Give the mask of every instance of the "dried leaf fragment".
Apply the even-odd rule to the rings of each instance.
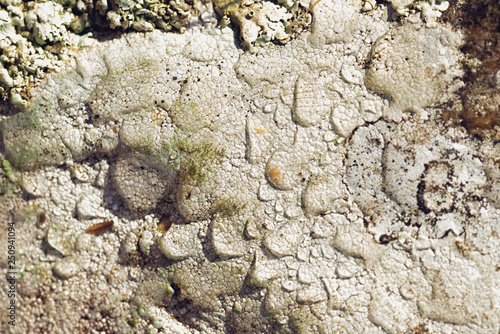
[[[37,226],[43,226],[45,224],[47,220],[46,213],[42,211],[42,212],[39,213],[37,217]]]
[[[111,229],[114,224],[114,221],[112,220],[108,220],[110,221],[104,221],[100,223],[95,224],[89,227],[85,230],[85,232],[93,235],[97,235],[105,232]]]
[[[165,216],[163,216],[157,226],[157,231],[163,234],[167,232],[170,228],[172,224],[172,221],[171,221],[169,216],[167,215]]]

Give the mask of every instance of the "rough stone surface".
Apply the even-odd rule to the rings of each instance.
[[[236,21],[245,40],[239,44],[231,27],[214,28],[215,17],[206,12],[182,35],[157,31],[130,33],[96,43],[29,91],[29,103],[16,112],[2,105],[0,161],[0,244],[10,245],[15,228],[16,263],[2,256],[0,271],[6,276],[12,264],[16,270],[16,328],[2,322],[0,332],[211,333],[499,333],[499,309],[500,215],[498,195],[498,139],[471,135],[461,126],[449,126],[442,118],[443,108],[436,104],[460,85],[458,35],[440,25],[432,31],[416,15],[400,22],[388,22],[385,5],[364,14],[360,1],[312,1],[217,1],[216,10]],[[133,26],[143,14],[129,2],[96,2],[91,5],[117,27]],[[113,227],[94,235],[85,232],[89,226],[113,220]],[[4,284],[0,296],[1,305],[9,304],[8,285]],[[44,38],[60,38],[50,25]],[[2,84],[11,85],[6,73],[1,71]],[[83,8],[88,2],[78,1],[74,6]],[[258,46],[260,40],[278,42]]]

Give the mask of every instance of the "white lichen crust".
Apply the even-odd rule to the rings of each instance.
[[[27,88],[40,82],[47,72],[59,70],[70,57],[73,52],[72,48],[79,48],[92,45],[94,41],[89,38],[93,34],[87,34],[79,31],[80,35],[73,33],[70,27],[77,18],[74,14],[55,1],[36,2],[2,1],[0,12],[0,97],[5,100],[9,100],[14,106],[26,106],[27,102],[24,95]],[[84,29],[89,23],[83,20]]]
[[[499,333],[499,300],[500,222],[498,168],[499,142],[473,137],[460,127],[449,128],[439,121],[440,108],[432,105],[461,84],[454,69],[459,55],[456,34],[441,27],[435,29],[386,23],[381,13],[361,14],[361,3],[319,1],[299,4],[313,13],[311,29],[284,44],[269,44],[252,53],[235,43],[233,30],[198,25],[180,35],[157,31],[125,34],[120,38],[101,42],[72,60],[62,72],[52,74],[30,92],[30,103],[20,112],[1,116],[0,220],[16,224],[18,314],[15,329],[21,332],[190,333],[405,333],[417,332],[455,333]],[[266,1],[235,2],[235,10],[244,12],[251,29],[279,31],[285,22],[261,26]],[[277,1],[272,12],[279,16],[296,5],[295,1]],[[7,244],[8,224],[1,224],[0,244]],[[0,301],[7,305],[7,285],[1,285]],[[3,258],[0,269],[5,276],[9,264]],[[9,332],[3,322],[0,332]]]
[[[422,108],[440,100],[445,94],[447,90],[459,88],[451,84],[453,79],[460,75],[461,69],[458,61],[459,57],[457,48],[460,42],[456,35],[444,28],[428,29],[416,26],[406,25],[390,31],[378,39],[371,52],[368,69],[365,76],[365,85],[374,91],[391,97],[391,106],[384,113],[385,118],[395,120],[401,120],[401,111],[410,110],[418,111]]]
[[[437,25],[436,19],[440,17],[443,11],[447,10],[449,6],[449,1],[433,0],[389,0],[392,7],[399,16],[407,16],[416,9],[420,10],[422,19],[426,22],[426,27],[431,28],[435,28]],[[376,6],[376,0],[365,0],[365,3],[363,7],[363,11],[368,11],[373,10]]]

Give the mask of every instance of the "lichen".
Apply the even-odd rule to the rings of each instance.
[[[254,53],[242,51],[230,29],[197,25],[183,35],[154,31],[108,40],[83,53],[61,73],[51,75],[40,87],[31,89],[32,103],[20,115],[5,114],[2,130],[6,152],[18,152],[16,135],[28,133],[32,139],[54,137],[69,154],[64,161],[60,156],[41,157],[40,151],[18,165],[45,168],[22,172],[27,201],[39,202],[48,213],[48,232],[37,227],[24,256],[59,257],[53,266],[55,294],[62,285],[71,295],[66,300],[75,311],[60,315],[49,300],[43,304],[49,317],[77,333],[77,325],[105,332],[174,331],[175,318],[198,332],[280,333],[377,332],[406,332],[432,319],[433,328],[459,330],[467,326],[487,331],[497,325],[497,311],[489,301],[474,303],[483,291],[497,291],[493,266],[498,247],[493,221],[497,220],[496,161],[484,162],[487,150],[495,151],[491,142],[480,143],[463,132],[439,129],[430,105],[448,84],[448,66],[456,60],[455,33],[443,29],[409,28],[386,22],[382,9],[363,16],[351,2],[339,1],[302,1],[298,6],[309,5],[313,29],[284,44],[268,44]],[[97,237],[82,233],[89,225],[111,220],[115,222],[111,231]],[[453,285],[480,282],[470,296],[458,289],[458,305],[452,304]],[[280,0],[272,5],[293,12],[294,3]],[[21,310],[22,325],[31,325],[32,317]],[[451,257],[457,257],[457,268],[445,267]],[[416,106],[422,109],[417,116],[404,112]],[[93,273],[88,281],[79,274],[80,269]],[[441,82],[439,69],[446,69],[445,82]],[[463,268],[468,268],[467,275],[455,275]],[[485,271],[474,270],[474,262],[483,267]],[[63,162],[66,167],[45,166]],[[250,10],[264,1],[250,3]],[[89,319],[80,315],[91,309]],[[455,307],[462,323],[452,314]],[[0,210],[2,218],[12,210]],[[28,118],[31,111],[39,124]],[[42,320],[38,328],[51,325]],[[373,58],[364,63],[371,49]],[[237,9],[245,12],[239,1]]]
[[[234,199],[224,198],[217,199],[212,207],[212,212],[222,217],[226,217],[227,218],[232,217],[240,213],[244,209],[246,205],[245,203],[241,203]]]
[[[191,20],[193,14],[197,14],[199,6],[197,1],[110,1],[97,1],[83,0],[81,1],[62,1],[28,2],[14,1],[0,11],[0,48],[2,52],[0,59],[0,97],[22,108],[28,106],[29,98],[26,93],[31,86],[41,82],[47,72],[56,71],[62,68],[75,49],[86,47],[95,43],[94,34],[100,35],[103,29],[150,31],[156,28],[166,31],[184,31]]]
[[[24,2],[16,1],[11,3],[4,9],[0,10],[0,48],[2,52],[0,59],[0,97],[4,100],[8,100],[16,106],[23,108],[28,105],[27,91],[29,87],[40,82],[46,73],[60,69],[73,51],[72,48],[79,48],[92,44],[86,31],[82,30],[76,35],[69,31],[70,22],[75,19],[75,15],[60,4],[52,1],[42,2]]]
[[[403,16],[408,16],[411,9],[415,8],[421,10],[421,15],[426,24],[427,28],[434,28],[437,26],[436,19],[440,17],[443,11],[447,10],[449,6],[449,1],[423,0],[390,0],[391,5],[398,15]],[[364,7],[365,10],[372,10],[375,6],[373,1],[367,1]]]
[[[273,2],[264,0],[214,0],[215,9],[222,17],[222,25],[226,25],[232,23],[238,27],[241,43],[244,48],[254,52],[257,50],[256,47],[265,45],[271,42],[286,43],[290,40],[292,36],[298,32],[306,29],[311,24],[310,15],[310,8],[305,8],[300,1],[293,0],[279,1],[277,4]]]
[[[457,85],[451,84],[457,75],[461,74],[458,61],[459,56],[456,49],[460,41],[449,31],[444,28],[434,29],[429,29],[414,27],[410,25],[403,25],[379,38],[373,47],[370,57],[367,71],[365,75],[365,83],[367,87],[378,93],[387,95],[391,97],[391,106],[386,110],[384,115],[387,119],[400,120],[402,115],[402,111],[409,110],[419,112],[425,107],[440,100],[444,94],[457,89]]]
[[[63,143],[59,136],[48,137],[46,129],[39,120],[41,116],[36,108],[35,108],[22,113],[20,113],[9,119],[5,120],[0,124],[4,142],[6,146],[6,157],[14,166],[22,170],[32,169],[49,164],[59,164],[71,157],[71,153]]]
[[[213,142],[206,140],[198,141],[194,141],[188,138],[185,138],[176,143],[175,145],[181,158],[179,176],[182,182],[195,184],[204,181],[213,169],[213,165],[218,161],[224,157],[224,148]]]

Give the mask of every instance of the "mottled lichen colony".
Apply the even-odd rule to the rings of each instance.
[[[26,106],[26,90],[43,79],[47,72],[59,71],[63,65],[78,49],[89,46],[95,43],[93,36],[106,34],[106,29],[119,30],[150,31],[156,28],[165,31],[184,31],[191,20],[204,6],[198,1],[140,1],[130,0],[110,1],[102,0],[94,1],[84,0],[36,1],[2,0],[0,10],[0,50],[2,51],[0,71],[0,97],[18,106]]]
[[[182,35],[157,31],[125,34],[80,52],[61,72],[52,74],[30,92],[22,111],[2,118],[1,197],[9,191],[11,200],[0,203],[0,219],[17,221],[19,228],[31,231],[19,237],[30,249],[19,256],[19,289],[28,302],[20,308],[19,327],[34,332],[54,326],[72,331],[198,333],[394,333],[431,332],[498,333],[500,321],[498,268],[492,265],[500,260],[500,218],[498,170],[499,143],[477,140],[461,128],[448,128],[439,122],[439,104],[460,87],[460,36],[447,28],[413,17],[408,23],[389,22],[381,5],[374,4],[365,15],[361,1],[215,1],[215,11],[238,26],[242,44],[235,43],[233,29],[216,27],[210,11]],[[115,27],[131,28],[142,15],[121,1],[106,9],[102,0],[95,2],[103,21],[128,12],[130,20],[113,23]],[[401,16],[409,12],[412,2],[391,2]],[[34,320],[38,306],[56,325]],[[87,233],[97,226],[107,226],[97,235]],[[419,2],[416,6],[439,6],[434,2]]]
[[[239,38],[243,47],[256,52],[255,47],[264,45],[270,42],[287,43],[293,37],[310,26],[313,13],[318,16],[323,15],[321,11],[312,9],[322,0],[310,1],[287,0],[280,1],[258,0],[215,0],[211,1],[189,0],[180,0],[170,1],[160,0],[144,1],[140,0],[99,1],[81,0],[35,1],[3,0],[0,4],[0,49],[2,53],[0,60],[0,98],[8,101],[17,106],[27,106],[26,90],[42,81],[47,73],[60,70],[64,63],[79,49],[94,44],[93,36],[107,36],[107,29],[116,30],[150,31],[155,30],[185,32],[188,26],[214,22],[213,11],[218,12],[220,25],[224,26],[230,23],[238,29]],[[420,9],[428,27],[436,27],[435,21],[448,6],[448,2],[420,1],[391,1],[393,7],[399,15],[408,15],[411,9]],[[376,7],[376,1],[372,0],[365,3],[363,9],[368,12]],[[345,14],[353,14],[352,10]]]

